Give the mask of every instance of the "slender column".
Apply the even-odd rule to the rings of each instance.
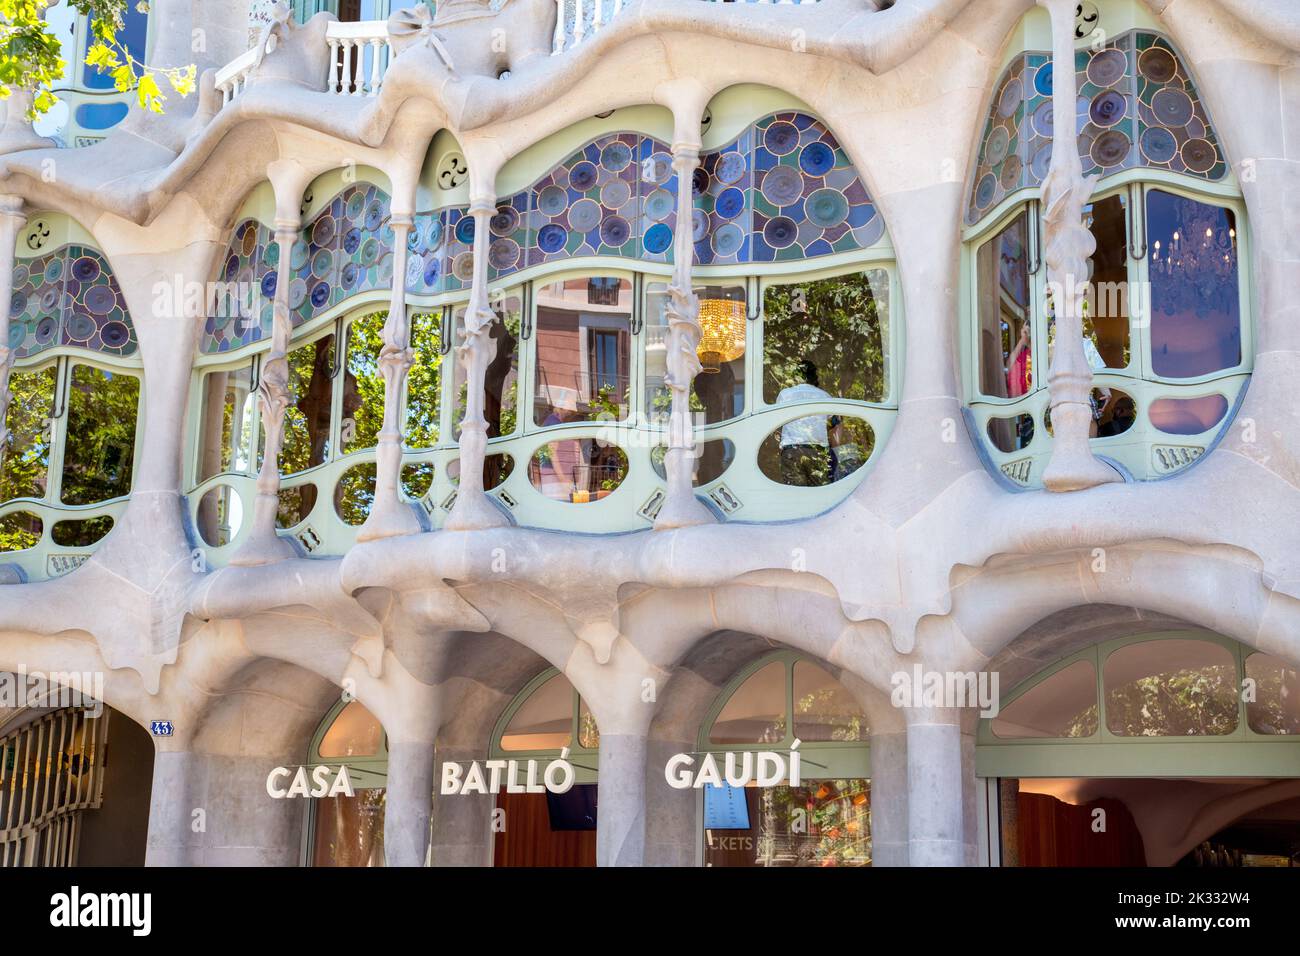
[[[464,338],[456,350],[466,372],[467,390],[466,409],[459,436],[460,466],[459,485],[456,500],[443,528],[449,530],[466,530],[505,526],[511,523],[507,515],[488,498],[483,486],[483,470],[487,441],[487,423],[484,410],[485,379],[490,350],[489,333],[491,324],[498,319],[489,305],[487,271],[491,216],[495,213],[495,196],[481,194],[471,198],[469,213],[474,219],[473,268],[471,295],[465,314]]]
[[[597,837],[597,865],[602,867],[615,866],[642,866],[645,858],[647,738],[643,733],[621,734],[602,734],[599,745],[600,754],[598,792]]]
[[[908,864],[909,835],[908,824],[908,760],[906,731],[872,734],[870,738],[871,768],[871,817],[872,863],[873,867],[904,866]]]
[[[279,461],[283,443],[285,415],[290,398],[288,386],[289,372],[287,357],[292,331],[289,296],[292,279],[292,251],[301,227],[300,202],[309,177],[300,165],[292,161],[277,161],[268,168],[268,175],[275,187],[276,199],[275,240],[278,252],[277,281],[274,297],[271,348],[262,365],[258,389],[264,445],[264,456],[256,483],[257,493],[254,505],[250,536],[231,559],[233,565],[253,566],[271,563],[294,556],[294,548],[275,531],[280,486]]]
[[[965,864],[963,771],[960,717],[956,710],[915,710],[906,711],[908,818],[908,861],[910,866],[960,866]]]
[[[434,796],[431,859],[433,865],[439,867],[484,867],[492,865],[494,831],[493,827],[494,795],[488,794],[445,796]],[[435,787],[441,779],[441,765],[447,761],[464,763],[481,758],[481,750],[440,747],[435,768]],[[505,819],[504,825],[508,833],[510,822]]]
[[[692,230],[692,176],[699,163],[699,142],[675,142],[672,163],[677,181],[677,211],[674,241],[674,268],[668,291],[667,313],[668,323],[665,382],[671,395],[668,442],[665,457],[667,495],[653,526],[658,530],[713,523],[716,517],[695,497],[692,478],[695,442],[690,396],[692,384],[701,367],[697,352],[701,336],[698,297],[692,292],[692,268],[694,260],[694,246]]]
[[[1115,470],[1095,458],[1090,447],[1092,370],[1084,354],[1082,315],[1088,277],[1088,262],[1096,247],[1095,240],[1083,221],[1083,208],[1091,197],[1097,177],[1083,177],[1075,123],[1077,83],[1075,68],[1075,3],[1071,0],[1037,0],[1051,13],[1053,37],[1053,115],[1071,120],[1056,123],[1049,171],[1043,185],[1045,263],[1055,311],[1055,340],[1048,379],[1054,439],[1051,457],[1042,477],[1048,491],[1071,492],[1122,479]]]
[[[390,739],[384,828],[386,866],[425,866],[429,854],[434,778],[434,744],[430,741],[394,741]]]
[[[10,317],[16,246],[20,234],[28,220],[22,210],[23,200],[16,196],[0,196],[0,459],[4,449],[8,447],[7,412],[11,397],[9,382],[15,355],[9,345]]]
[[[394,213],[390,219],[394,233],[392,299],[383,332],[383,346],[378,360],[385,387],[384,420],[378,437],[376,490],[371,511],[356,537],[360,541],[418,533],[422,529],[411,507],[401,499],[400,484],[404,433],[401,398],[414,357],[410,342],[410,324],[406,301],[406,270],[408,251],[407,242],[413,223],[412,215]]]

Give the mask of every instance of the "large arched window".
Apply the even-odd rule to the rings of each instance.
[[[833,133],[812,115],[780,107],[775,93],[745,92],[753,111],[715,125],[694,179],[695,288],[703,331],[690,400],[698,440],[693,475],[697,495],[724,520],[765,521],[818,514],[842,500],[862,480],[893,426],[899,391],[892,343],[899,338],[893,251],[862,179]],[[502,197],[488,223],[488,356],[482,404],[489,434],[483,486],[523,526],[614,533],[650,527],[667,495],[665,452],[671,395],[665,383],[676,202],[670,145],[661,137],[625,129],[663,125],[648,108],[600,119],[609,131],[593,135],[590,124],[557,134],[512,159],[499,175]],[[389,199],[378,169],[321,176],[304,195],[302,237],[293,249],[291,391],[283,465],[281,528],[311,553],[338,553],[349,546],[370,508],[375,478],[373,447],[383,385],[375,363],[381,317],[391,298],[393,257]],[[456,442],[469,397],[460,353],[472,280],[475,219],[469,215],[465,159],[450,135],[439,135],[432,147],[408,244],[405,283],[416,357],[406,388],[405,490],[429,527],[438,528],[454,506],[460,475]],[[205,324],[191,421],[199,442],[190,488],[195,524],[214,564],[228,559],[246,523],[261,442],[254,393],[269,338],[279,252],[273,236],[273,196],[266,186],[247,199],[216,277],[224,293]]]
[[[1297,668],[1270,654],[1250,651],[1233,641],[1205,632],[1170,632],[1102,643],[1072,654],[1005,693],[998,715],[980,722],[977,753],[977,774],[990,777],[1145,777],[1166,775],[1287,777],[1300,775],[1300,712]]]
[[[1246,212],[1194,84],[1172,46],[1154,34],[1137,31],[1118,37],[1103,49],[1079,54],[1081,151],[1085,166],[1103,179],[1085,214],[1096,245],[1085,298],[1084,351],[1094,375],[1092,436],[1095,454],[1107,457],[1137,479],[1157,479],[1184,469],[1207,451],[1226,427],[1252,367]],[[1052,444],[1047,377],[1054,340],[1053,303],[1043,262],[1043,223],[1033,191],[1041,182],[1051,145],[1050,58],[1028,53],[1013,63],[998,90],[980,149],[968,228],[971,319],[964,331],[967,391],[975,434],[999,472],[1019,487],[1039,484]]]
[[[856,698],[829,672],[818,663],[794,652],[777,652],[744,669],[719,695],[702,725],[698,747],[724,767],[728,759],[743,766],[743,754],[759,751],[789,752],[798,739],[802,773],[801,786],[702,787],[702,863],[707,866],[794,866],[869,865],[871,861],[869,727]]]
[[[387,739],[379,722],[359,701],[340,700],[328,713],[312,739],[305,768],[309,775],[315,767],[330,767],[329,781],[333,781],[344,766],[354,794],[351,798],[342,793],[306,800],[310,822],[306,862],[312,866],[384,866],[384,814],[388,758]]]
[[[14,271],[8,343],[16,358],[8,380],[9,398],[4,420],[6,439],[0,451],[0,555],[31,579],[56,576],[74,569],[112,528],[131,490],[139,439],[137,421],[142,389],[136,334],[121,290],[106,259],[88,244],[89,237],[65,216],[33,215],[19,241]]]

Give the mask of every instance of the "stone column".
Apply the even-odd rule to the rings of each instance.
[[[597,827],[597,865],[602,867],[613,866],[640,866],[644,864],[646,825],[645,803],[646,792],[647,742],[644,733],[601,733],[600,740]]]
[[[414,357],[410,344],[410,323],[406,303],[406,272],[408,253],[407,241],[414,221],[411,214],[394,210],[390,219],[394,234],[392,299],[383,332],[383,346],[378,360],[385,387],[384,417],[376,452],[376,487],[371,511],[358,533],[357,540],[362,541],[417,533],[422,529],[413,510],[401,497],[400,482],[403,447],[402,395]]]
[[[1044,258],[1055,311],[1055,340],[1048,379],[1054,440],[1051,456],[1042,476],[1047,490],[1059,492],[1079,490],[1122,479],[1115,470],[1094,457],[1090,446],[1092,370],[1084,354],[1082,315],[1089,275],[1087,262],[1095,250],[1095,240],[1083,222],[1083,208],[1091,197],[1097,177],[1083,177],[1075,122],[1077,83],[1075,68],[1075,3],[1071,0],[1037,0],[1051,13],[1053,40],[1053,114],[1071,121],[1056,123],[1050,169],[1041,189],[1044,214]]]
[[[963,769],[962,738],[960,715],[955,709],[932,710],[910,709],[906,713],[907,772],[908,862],[910,866],[961,866],[965,863]]]
[[[474,217],[473,272],[471,295],[465,314],[464,340],[456,349],[466,371],[467,401],[459,438],[459,484],[456,499],[443,528],[449,530],[470,530],[505,526],[511,523],[509,517],[488,498],[483,486],[483,470],[487,441],[487,425],[484,409],[485,376],[490,353],[489,330],[496,317],[489,304],[487,275],[491,217],[495,212],[495,194],[482,190],[471,197],[469,213]]]
[[[187,750],[160,751],[155,756],[146,852],[146,866],[298,866],[301,855],[303,801],[294,799],[273,800],[266,793],[267,774],[276,766],[295,767],[301,762],[302,754],[271,756],[222,755]]]
[[[430,827],[434,786],[434,745],[432,741],[397,741],[390,739],[384,830],[386,866],[425,866],[428,857],[431,831]]]
[[[872,865],[876,867],[908,866],[909,828],[908,800],[909,790],[907,736],[905,730],[870,734],[871,767],[870,784],[871,809]]]
[[[288,387],[289,371],[287,354],[292,333],[289,294],[292,277],[292,250],[301,230],[301,199],[311,175],[294,160],[278,160],[268,166],[268,177],[274,186],[276,201],[275,239],[278,251],[277,280],[274,299],[271,349],[263,361],[258,388],[262,430],[265,437],[264,457],[256,482],[257,491],[249,537],[230,560],[232,565],[257,566],[293,557],[294,548],[275,531],[280,485],[279,458],[283,443],[285,414],[290,400]]]
[[[696,451],[690,397],[693,381],[702,368],[697,353],[701,335],[698,298],[692,291],[692,267],[694,262],[692,179],[699,162],[699,117],[695,114],[692,120],[679,120],[672,161],[677,183],[677,208],[673,272],[668,291],[665,383],[672,394],[665,464],[667,495],[653,525],[656,530],[677,528],[712,523],[717,519],[695,496],[692,475]]]
[[[0,196],[0,464],[3,460],[3,449],[7,448],[8,437],[7,424],[7,412],[11,396],[9,382],[15,355],[9,345],[10,312],[16,245],[20,235],[27,222],[27,218],[23,211],[23,201],[20,196]]]
[[[431,856],[432,864],[438,867],[486,867],[492,864],[494,834],[492,817],[496,798],[491,794],[479,794],[446,796],[434,795]],[[435,789],[441,779],[442,764],[447,761],[465,763],[482,758],[482,751],[462,749],[450,750],[444,747],[439,749],[435,765]],[[507,831],[511,821],[505,820]]]

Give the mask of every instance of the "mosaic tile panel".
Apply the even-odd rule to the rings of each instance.
[[[1185,67],[1169,42],[1154,34],[1134,30],[1119,37],[1099,51],[1079,50],[1075,54],[1078,94],[1076,117],[1081,161],[1085,175],[1105,175],[1137,167],[1163,169],[1216,182],[1226,176],[1228,168],[1206,110]],[[1041,186],[1050,165],[1053,121],[1051,56],[1028,52],[1011,61],[998,86],[981,139],[967,220],[971,224],[1017,189]]]
[[[139,348],[136,335],[123,294],[106,260],[96,250],[80,245],[69,245],[45,256],[17,261],[13,273],[13,291],[10,306],[9,346],[19,361],[60,345],[82,348],[108,355],[121,357],[133,354]]]
[[[701,165],[693,178],[692,191],[695,209],[692,223],[696,260],[701,265],[749,262],[752,248],[752,205],[750,198],[754,183],[752,161],[754,132],[751,126],[733,142],[719,150],[702,156]]]
[[[780,113],[755,124],[752,163],[755,183],[750,189],[752,262],[793,261],[869,247],[883,235],[884,225],[851,162],[830,131],[813,117],[797,113]]]

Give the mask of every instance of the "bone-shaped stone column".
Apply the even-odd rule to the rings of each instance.
[[[1042,477],[1048,490],[1060,492],[1084,489],[1121,479],[1117,471],[1095,458],[1090,447],[1092,371],[1084,352],[1082,315],[1089,275],[1088,263],[1097,243],[1083,221],[1083,211],[1093,192],[1096,177],[1083,177],[1075,121],[1077,82],[1075,67],[1075,0],[1037,0],[1051,13],[1053,40],[1053,108],[1056,118],[1050,168],[1042,188],[1046,276],[1052,293],[1055,318],[1055,338],[1048,379],[1054,440],[1051,457]]]
[[[487,272],[490,219],[496,208],[495,195],[477,190],[471,198],[469,213],[474,218],[473,273],[470,299],[464,317],[464,340],[456,349],[466,372],[467,390],[466,407],[459,438],[459,485],[456,499],[444,526],[445,530],[467,530],[506,526],[511,523],[507,515],[488,498],[483,485],[483,470],[487,441],[487,423],[484,410],[484,388],[490,349],[489,333],[496,316],[489,304]]]
[[[406,303],[407,242],[413,225],[412,214],[394,209],[390,220],[394,235],[392,299],[384,328],[379,364],[385,387],[384,417],[376,450],[377,472],[374,499],[371,511],[358,533],[357,540],[362,541],[417,533],[421,530],[419,522],[410,506],[401,499],[400,482],[403,447],[402,395],[414,357],[410,342],[410,321]]]
[[[277,280],[274,297],[271,348],[263,362],[258,387],[261,424],[264,436],[264,456],[258,475],[250,536],[230,560],[232,565],[253,566],[271,563],[293,556],[295,552],[291,544],[276,533],[280,486],[279,459],[283,444],[285,416],[290,399],[288,386],[289,370],[287,357],[292,331],[289,297],[292,278],[292,249],[300,234],[302,197],[311,177],[307,170],[294,160],[278,160],[268,165],[268,176],[274,188],[276,203],[275,238],[278,253]]]
[[[665,460],[667,495],[653,526],[658,530],[714,523],[716,518],[695,496],[693,484],[693,462],[696,455],[694,429],[690,401],[692,383],[702,367],[697,354],[701,333],[699,322],[699,301],[692,288],[692,267],[694,263],[692,177],[699,164],[699,120],[696,116],[690,123],[679,122],[672,153],[672,163],[677,183],[677,208],[674,241],[674,268],[668,291],[665,383],[670,390],[671,404]]]
[[[11,398],[9,384],[14,358],[14,351],[9,344],[10,316],[13,287],[13,276],[17,241],[28,220],[23,211],[23,199],[17,196],[0,196],[0,463],[8,441],[7,412]]]

